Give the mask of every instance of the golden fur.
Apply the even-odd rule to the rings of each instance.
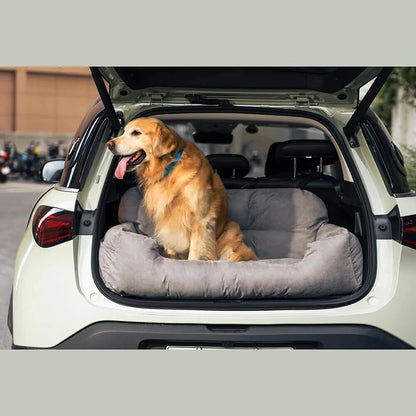
[[[228,219],[227,197],[225,188],[219,176],[215,173],[203,153],[192,143],[185,140],[159,120],[154,118],[138,118],[127,124],[123,135],[109,141],[108,146],[115,155],[130,155],[140,150],[145,151],[146,157],[135,169],[140,186],[143,190],[145,210],[155,226],[155,236],[159,244],[163,246],[168,257],[194,260],[258,260],[252,250],[243,243],[241,230],[238,224]],[[182,156],[169,174],[165,175],[165,170],[175,159],[176,154],[183,149]]]

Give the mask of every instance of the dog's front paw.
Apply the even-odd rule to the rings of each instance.
[[[191,254],[191,252],[188,257],[188,260],[198,260],[205,261],[214,260],[218,260],[218,256],[214,255],[208,253],[202,254],[204,253],[198,253],[200,254],[195,253]]]
[[[180,258],[178,253],[177,253],[173,250],[169,248],[164,248],[163,253],[164,256],[171,259],[178,259]]]

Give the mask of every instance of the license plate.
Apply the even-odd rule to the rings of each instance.
[[[207,346],[166,346],[166,350],[294,350],[293,348],[289,347],[227,347]]]

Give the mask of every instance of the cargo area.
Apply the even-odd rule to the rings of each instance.
[[[320,296],[319,292],[311,295],[307,290],[289,298],[270,295],[247,298],[243,295],[232,298],[217,296],[184,296],[176,295],[173,299],[163,293],[148,297],[109,289],[100,275],[100,265],[98,259],[100,243],[110,228],[116,227],[126,219],[120,209],[120,202],[125,194],[137,188],[136,178],[131,172],[122,180],[114,179],[114,170],[118,160],[116,156],[107,178],[94,236],[95,281],[111,299],[129,305],[159,307],[175,307],[220,308],[249,308],[326,307],[352,301],[371,285],[371,276],[375,274],[374,265],[375,250],[371,249],[374,242],[369,236],[370,224],[364,202],[360,196],[347,162],[332,131],[312,118],[308,117],[219,113],[180,113],[173,114],[151,114],[163,121],[183,138],[196,144],[204,153],[222,180],[229,195],[239,195],[266,191],[281,195],[301,191],[322,202],[327,211],[327,223],[348,231],[357,240],[362,251],[362,278],[357,288],[349,293],[343,292]],[[257,248],[260,260],[289,258],[289,262],[303,256],[280,251],[272,243],[262,249]],[[264,205],[264,211],[273,218],[283,215],[275,206],[273,210]],[[252,232],[243,231],[246,244],[253,243]],[[141,272],[138,268],[135,272],[139,281]],[[273,242],[273,229],[268,232]],[[259,234],[266,233],[263,228]],[[183,267],[188,267],[182,260]]]

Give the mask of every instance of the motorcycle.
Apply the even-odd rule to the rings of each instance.
[[[8,154],[5,150],[0,150],[0,181],[1,183],[5,183],[11,171],[8,165]]]
[[[23,165],[23,176],[28,179],[41,180],[40,175],[40,170],[45,161],[45,157],[40,155],[39,143],[32,141],[27,148],[25,153],[21,154],[21,158]]]

